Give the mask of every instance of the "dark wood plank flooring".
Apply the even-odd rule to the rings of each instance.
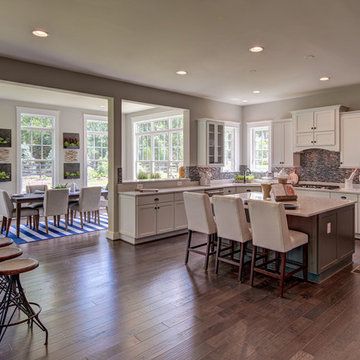
[[[40,303],[43,308],[41,318],[48,328],[50,335],[48,349],[43,345],[44,337],[42,332],[35,327],[32,334],[24,324],[10,329],[0,347],[0,359],[8,360],[41,359],[87,359],[91,360],[146,359],[208,359],[212,360],[227,359],[271,360],[360,359],[360,274],[351,273],[351,266],[320,285],[302,283],[291,287],[284,300],[277,297],[276,283],[271,280],[257,278],[257,288],[251,288],[247,283],[238,284],[237,274],[229,265],[221,264],[219,276],[215,276],[213,261],[207,275],[202,269],[203,257],[191,253],[188,268],[183,265],[186,236],[180,236],[134,247],[125,243],[108,241],[102,233],[37,242],[22,246],[25,255],[37,258],[41,264],[39,268],[21,277],[29,299]],[[360,245],[357,243],[357,253],[354,258],[356,264],[360,264]]]

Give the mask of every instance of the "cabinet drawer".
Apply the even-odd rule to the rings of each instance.
[[[336,192],[338,193],[330,193],[331,198],[345,200],[358,201],[358,196],[354,194],[344,193],[340,193]]]
[[[227,187],[229,188],[224,188],[223,191],[224,194],[235,194],[236,192],[236,188],[234,187]]]
[[[163,202],[170,202],[174,200],[174,195],[172,192],[171,194],[167,194],[149,195],[138,196],[137,203],[139,205],[152,204],[156,202],[162,203]]]

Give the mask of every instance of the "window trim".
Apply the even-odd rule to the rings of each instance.
[[[53,186],[58,183],[59,179],[59,156],[60,142],[58,134],[59,134],[59,125],[60,111],[47,109],[28,107],[24,107],[16,106],[16,115],[17,123],[16,127],[17,133],[16,160],[17,165],[16,168],[17,179],[16,184],[17,192],[22,192],[21,159],[21,114],[25,113],[26,114],[37,115],[52,116],[55,118],[54,131],[54,139],[53,137],[54,150],[53,175],[52,184]]]
[[[258,170],[254,169],[253,170],[252,163],[253,152],[252,145],[252,129],[255,128],[264,127],[268,127],[269,135],[269,139],[268,160],[268,166],[267,170],[263,171],[265,172],[263,173],[271,171],[272,155],[272,122],[271,120],[267,120],[265,121],[251,122],[247,123],[247,163],[250,170],[254,172],[258,172]]]
[[[88,186],[88,182],[87,163],[87,137],[88,133],[87,128],[87,121],[89,120],[104,121],[108,123],[108,162],[110,161],[109,158],[109,124],[108,117],[105,115],[95,115],[88,113],[83,113],[83,128],[84,130],[83,135],[84,140],[83,161],[83,179],[82,184],[83,182],[84,186]],[[109,182],[109,173],[108,175],[108,184]]]
[[[235,170],[229,172],[237,172],[240,167],[241,155],[241,140],[240,142],[241,136],[241,122],[233,122],[227,121],[225,122],[224,123],[224,135],[225,133],[225,128],[227,127],[231,127],[235,128],[235,140],[234,138],[235,144],[235,160],[235,166],[234,164]],[[222,167],[221,168],[221,172],[228,172],[230,171],[224,170],[224,166]],[[224,164],[225,162],[225,140],[224,142]]]

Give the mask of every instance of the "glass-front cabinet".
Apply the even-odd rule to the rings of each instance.
[[[207,119],[198,119],[198,165],[203,166],[207,166],[211,165],[216,166],[224,166],[224,123],[220,121],[213,120]]]

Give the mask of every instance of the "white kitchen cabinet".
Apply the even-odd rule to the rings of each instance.
[[[293,145],[293,130],[292,119],[287,119],[289,120],[275,121],[272,124],[272,162],[272,166],[281,167],[294,166]]]
[[[175,226],[174,209],[174,205],[173,201],[168,203],[159,203],[156,208],[156,234],[159,234],[168,232],[173,231]]]
[[[360,233],[360,231],[359,224],[360,226],[359,217],[359,212],[358,195],[354,194],[344,193],[337,192],[335,193],[330,193],[330,197],[336,199],[349,200],[358,202],[355,205],[355,233]]]
[[[236,187],[236,193],[254,192],[258,192],[261,191],[261,187],[260,185],[258,186],[240,186]]]
[[[347,109],[339,105],[334,106],[329,106],[320,108],[292,111],[293,127],[294,151],[300,151],[309,148],[320,148],[335,151],[340,151],[340,112]]]
[[[151,204],[147,205],[141,205],[137,207],[137,237],[144,237],[151,236],[156,234],[156,221],[157,213],[155,207],[157,206],[154,204]]]
[[[355,112],[350,112],[341,114],[340,120],[341,130],[341,167],[348,168],[356,168],[360,167],[360,141],[359,137],[360,131],[360,110]]]
[[[225,187],[223,190],[224,195],[231,194],[235,194],[236,192],[236,187]]]
[[[224,122],[207,119],[198,119],[198,166],[224,166]]]
[[[174,212],[175,230],[187,229],[187,219],[185,210],[185,206],[183,201],[176,201],[174,207]]]

